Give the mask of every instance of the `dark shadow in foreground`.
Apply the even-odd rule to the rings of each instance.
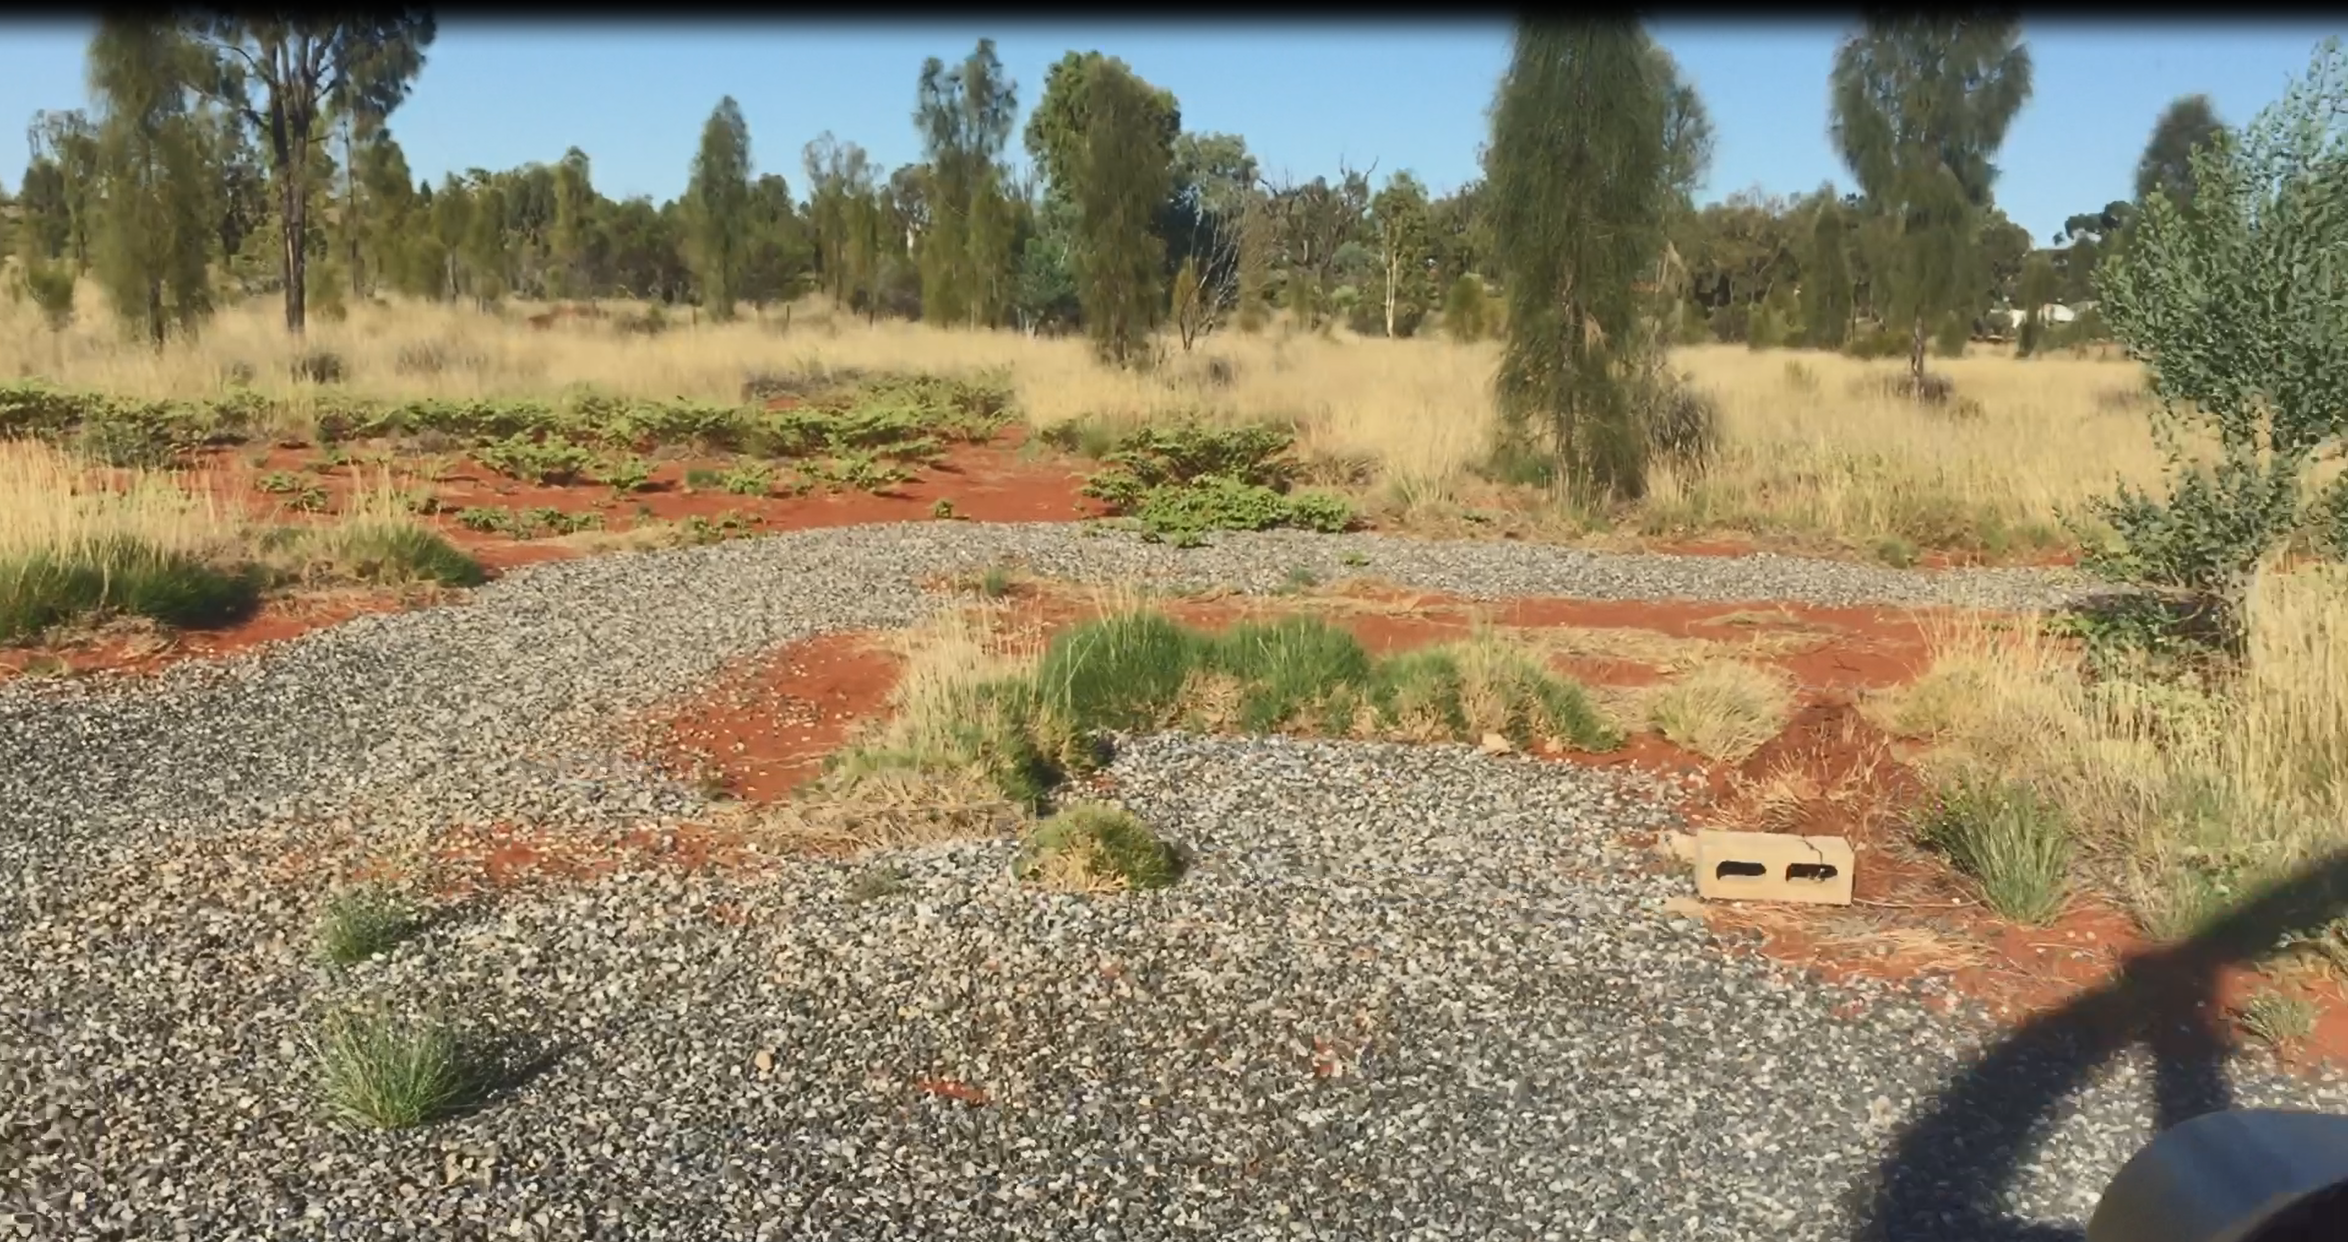
[[[2273,886],[2186,942],[2132,958],[2110,984],[2025,1023],[1986,1051],[1941,1092],[1929,1111],[1904,1129],[1873,1183],[1853,1190],[1859,1242],[2081,1242],[2084,1229],[2013,1219],[1999,1203],[2027,1157],[2052,1126],[2059,1108],[2102,1065],[2133,1043],[2144,1042],[2155,1058],[2155,1124],[2162,1130],[2199,1115],[2233,1106],[2225,1071],[2227,1048],[2217,991],[2221,970],[2270,957],[2288,935],[2313,932],[2348,911],[2348,853],[2342,851]]]

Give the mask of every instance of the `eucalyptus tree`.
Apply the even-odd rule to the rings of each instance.
[[[1866,197],[1868,209],[1888,222],[1896,239],[1878,297],[1887,321],[1910,329],[1910,367],[1916,393],[1922,394],[1927,327],[1965,309],[1979,283],[1973,245],[1998,171],[1994,160],[2008,129],[2032,92],[2032,64],[2014,13],[1919,17],[1877,12],[1868,14],[1838,48],[1831,76],[1831,136]]]

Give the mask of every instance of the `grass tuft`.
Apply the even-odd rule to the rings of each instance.
[[[329,899],[322,913],[317,932],[320,949],[327,960],[338,966],[349,966],[384,953],[411,934],[418,923],[413,913],[382,889],[370,886],[343,890]]]
[[[374,1129],[405,1129],[424,1125],[461,1109],[474,1097],[481,1083],[464,1045],[452,1028],[437,1020],[397,1016],[377,1010],[353,1010],[328,1016],[314,1045],[323,1094],[330,1111],[351,1124]]]
[[[1183,869],[1180,855],[1131,813],[1103,804],[1073,804],[1034,826],[1014,867],[1020,878],[1063,891],[1090,892],[1157,889],[1170,886],[1179,879]]]
[[[1916,832],[1925,843],[1946,853],[1960,870],[1977,881],[1989,906],[2002,916],[2032,925],[2048,924],[2061,912],[2068,892],[2068,869],[2072,848],[2070,828],[2062,809],[2029,787],[2009,781],[1985,780],[1967,776],[1946,787],[1917,817]]]
[[[2306,997],[2269,990],[2252,997],[2242,1005],[2234,1017],[2245,1032],[2272,1046],[2278,1047],[2305,1039],[2314,1032],[2318,1015],[2315,1004]]]
[[[1610,749],[1622,738],[1577,685],[1557,676],[1532,655],[1489,634],[1433,651],[1377,659],[1348,632],[1316,617],[1295,616],[1234,626],[1221,635],[1190,629],[1149,608],[1115,605],[1097,619],[1061,632],[1037,655],[1015,655],[970,617],[994,615],[983,607],[934,626],[917,640],[888,725],[835,758],[820,793],[836,800],[870,784],[878,788],[925,782],[951,789],[957,802],[971,803],[967,782],[979,780],[1013,803],[1038,809],[1068,777],[1098,766],[1107,733],[1146,733],[1169,727],[1472,742],[1486,732],[1592,750]]]
[[[1705,756],[1730,763],[1742,762],[1781,731],[1792,709],[1793,694],[1784,677],[1772,670],[1739,661],[1717,660],[1698,666],[1694,671],[1658,689],[1647,701],[1651,725],[1668,740]]]

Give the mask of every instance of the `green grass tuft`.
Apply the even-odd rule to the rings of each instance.
[[[2062,911],[2068,887],[2068,867],[2072,850],[2071,831],[2060,808],[2023,784],[1966,777],[1948,787],[1919,815],[1916,827],[1920,840],[1948,854],[1957,867],[1980,884],[1985,900],[1998,914],[2025,923],[2044,926]]]
[[[1021,878],[1076,888],[1094,887],[1141,890],[1169,887],[1179,879],[1183,869],[1180,855],[1137,818],[1122,809],[1098,804],[1073,805],[1040,822],[1030,834],[1015,868]]]
[[[349,966],[386,952],[414,931],[417,923],[413,913],[382,890],[370,886],[342,891],[328,900],[321,916],[317,931],[321,954],[336,966]]]
[[[264,576],[250,565],[224,566],[183,554],[162,551],[132,538],[115,538],[69,558],[46,552],[0,562],[0,643],[29,639],[56,624],[111,612],[142,617],[173,628],[197,629],[229,625],[250,615],[259,606]]]
[[[474,1098],[481,1084],[464,1046],[452,1028],[436,1020],[405,1018],[370,1009],[329,1015],[313,1047],[328,1108],[347,1122],[372,1129],[405,1129],[423,1125],[461,1109]]]

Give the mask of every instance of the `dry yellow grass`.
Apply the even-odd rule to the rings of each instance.
[[[1938,637],[1936,662],[1925,679],[1875,704],[1875,717],[1902,734],[1934,740],[1940,760],[2026,782],[2057,799],[2105,856],[2119,862],[2147,925],[2161,934],[2181,934],[2227,900],[2348,840],[2348,574],[2333,568],[2263,574],[2254,586],[2247,611],[2247,652],[2238,675],[2206,688],[2121,678],[2092,679],[2075,649],[2031,628],[1991,630],[1979,621],[1954,624]]]
[[[2058,357],[2018,360],[2004,354],[1935,361],[1932,369],[1951,378],[1959,395],[1980,405],[1978,418],[1929,414],[1880,387],[1904,362],[1865,362],[1817,351],[1756,351],[1728,345],[1679,350],[1674,362],[1721,405],[1723,456],[1702,479],[1679,480],[1659,470],[1651,504],[1656,513],[1701,527],[1724,523],[1779,527],[1859,538],[1902,537],[1926,544],[1943,542],[1943,530],[1992,522],[2015,528],[2053,524],[2060,512],[2111,488],[2115,478],[2141,483],[2157,479],[2163,462],[2137,394],[2143,383],[2141,368],[2129,363]]]
[[[1780,732],[1792,710],[1793,694],[1787,678],[1775,670],[1734,660],[1713,660],[1656,689],[1647,701],[1647,722],[1667,739],[1713,759],[1734,763],[1743,761]]]
[[[35,442],[0,441],[0,564],[46,555],[63,560],[89,559],[105,546],[128,540],[162,553],[208,559],[238,545],[243,525],[208,494],[191,494],[164,477],[137,471],[95,472],[84,462]]]
[[[536,329],[518,304],[491,316],[467,307],[402,302],[356,306],[343,322],[314,322],[305,348],[339,354],[350,390],[388,396],[544,396],[576,383],[636,396],[737,400],[749,375],[807,367],[1007,374],[1026,416],[1039,425],[1087,416],[1125,425],[1192,417],[1213,421],[1292,420],[1305,453],[1376,461],[1388,501],[1402,508],[1448,508],[1482,493],[1472,476],[1494,422],[1491,382],[1500,347],[1433,337],[1403,341],[1287,332],[1220,333],[1147,375],[1100,367],[1082,340],[935,328],[896,320],[870,324],[813,300],[725,325],[675,323],[657,338],[621,332],[613,320],[567,319]],[[1971,531],[2051,525],[2059,508],[2108,489],[2113,478],[2150,479],[2160,463],[2142,411],[2126,402],[2142,381],[2134,364],[2067,358],[1972,357],[1935,363],[1982,412],[1972,421],[1930,416],[1876,386],[1901,365],[1809,352],[1707,346],[1678,350],[1673,361],[1721,405],[1725,450],[1719,465],[1699,481],[1659,475],[1649,525],[1750,526],[1861,540],[1899,538],[1932,545]],[[262,390],[297,398],[304,390],[288,373],[294,353],[272,301],[255,300],[224,311],[195,343],[176,343],[159,354],[121,338],[85,287],[82,317],[59,336],[45,331],[29,305],[0,306],[0,371],[137,396],[190,396],[215,391],[241,367]]]

